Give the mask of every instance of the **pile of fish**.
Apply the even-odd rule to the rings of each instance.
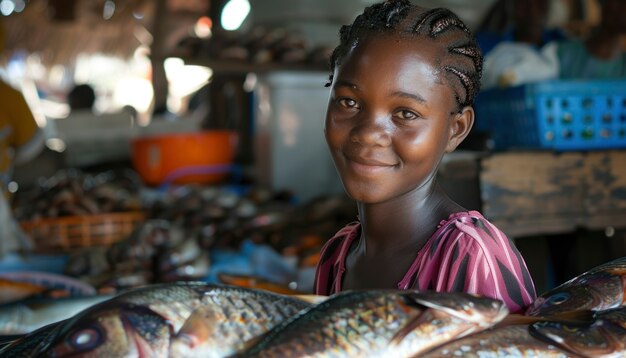
[[[1,357],[133,357],[137,356],[184,357],[519,357],[626,357],[626,257],[599,266],[543,294],[530,306],[525,314],[510,314],[504,303],[498,300],[461,293],[444,293],[392,290],[345,291],[329,297],[284,295],[264,290],[226,285],[214,285],[198,282],[182,282],[150,285],[126,291],[96,304],[62,321],[48,325],[11,341],[0,350]]]
[[[135,172],[131,170],[117,171],[109,171],[96,174],[89,174],[76,169],[66,169],[58,172],[50,178],[41,179],[36,187],[31,190],[17,192],[14,199],[14,216],[20,221],[54,218],[68,216],[100,214],[141,210],[141,202],[137,194],[142,183]]]
[[[315,356],[378,356],[411,357],[426,351],[444,342],[485,330],[501,321],[509,312],[501,301],[461,293],[447,294],[392,290],[350,291],[338,294],[314,305],[300,298],[254,289],[189,282],[147,286],[132,290],[95,305],[64,321],[44,327],[8,344],[0,352],[1,357],[131,357],[142,356],[167,357],[300,357],[304,355]]]
[[[516,317],[505,325],[499,325],[489,330],[448,343],[424,355],[429,358],[438,357],[569,357],[626,357],[626,256],[606,263],[586,272],[539,296],[527,309],[524,316]]]
[[[600,265],[539,296],[522,315],[509,313],[502,301],[465,294],[388,290],[348,291],[328,297],[300,296],[281,282],[269,282],[244,276],[221,275],[222,281],[232,285],[216,285],[200,282],[212,269],[211,252],[227,249],[237,250],[245,240],[270,246],[279,253],[297,258],[299,265],[315,266],[322,243],[341,225],[355,217],[353,204],[342,197],[325,197],[297,206],[288,194],[255,189],[239,193],[222,188],[185,186],[175,188],[146,205],[128,193],[139,191],[133,175],[102,174],[94,176],[68,171],[42,184],[40,193],[26,201],[17,211],[26,219],[41,216],[88,214],[103,210],[125,210],[129,208],[150,207],[146,221],[128,238],[108,247],[75,252],[69,258],[66,273],[98,288],[99,295],[40,301],[41,297],[28,301],[0,303],[0,334],[30,332],[23,336],[0,339],[0,357],[117,357],[132,356],[211,357],[481,357],[626,357],[626,257]],[[20,292],[34,292],[32,287],[20,287]],[[42,203],[55,203],[45,208]]]
[[[183,280],[202,280],[206,278],[212,267],[211,254],[216,250],[238,250],[245,240],[266,245],[276,252],[294,257],[299,264],[314,266],[324,241],[340,226],[339,221],[345,222],[355,217],[354,207],[346,198],[337,196],[321,197],[302,205],[293,204],[290,197],[260,189],[256,189],[241,193],[218,187],[183,186],[171,190],[149,204],[150,210],[146,210],[147,220],[134,231],[127,239],[119,241],[110,247],[95,247],[71,253],[64,274],[86,281],[100,291],[109,293],[153,283],[173,282]],[[289,282],[274,282],[286,286]]]

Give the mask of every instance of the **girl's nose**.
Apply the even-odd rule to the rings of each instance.
[[[350,138],[352,142],[360,143],[361,145],[374,146],[388,146],[391,142],[391,137],[389,133],[388,121],[385,115],[377,115],[370,113],[362,113],[360,117],[357,121],[350,134]]]

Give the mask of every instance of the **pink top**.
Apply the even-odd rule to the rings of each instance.
[[[436,231],[420,251],[404,277],[397,285],[399,289],[415,288],[419,290],[432,290],[440,292],[461,291],[499,299],[506,303],[512,313],[523,311],[536,297],[534,285],[523,258],[512,242],[496,227],[488,221],[477,211],[453,213],[448,220],[442,220]],[[323,247],[317,268],[315,282],[315,294],[328,295],[341,291],[342,281],[347,255],[354,240],[360,236],[360,223],[354,222],[344,227],[332,238]]]

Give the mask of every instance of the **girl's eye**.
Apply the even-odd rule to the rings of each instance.
[[[405,110],[401,110],[396,113],[396,115],[397,117],[403,120],[414,120],[420,117],[419,116],[419,115],[411,111]]]
[[[349,108],[358,108],[357,102],[355,100],[348,98],[340,98],[338,101],[338,102],[342,107]]]

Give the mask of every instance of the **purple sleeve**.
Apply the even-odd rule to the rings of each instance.
[[[422,267],[418,281],[419,289],[433,289],[440,292],[461,291],[499,299],[506,303],[512,313],[521,312],[535,299],[536,295],[534,285],[523,258],[512,242],[495,226],[483,218],[472,217],[462,220],[455,221],[451,230],[446,230],[442,232],[441,236],[431,242],[427,250],[423,250]]]

